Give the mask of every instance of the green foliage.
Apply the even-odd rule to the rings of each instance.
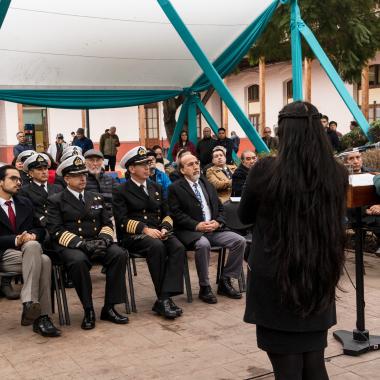
[[[341,149],[344,150],[365,145],[368,141],[368,140],[362,131],[359,127],[358,127],[343,136],[341,140]]]
[[[380,120],[378,120],[376,121],[371,123],[371,126],[368,132],[371,139],[374,143],[380,141]]]
[[[359,82],[362,68],[376,53],[380,48],[380,20],[375,11],[377,0],[326,0],[322,1],[308,0],[298,0],[301,11],[301,16],[305,22],[313,31],[321,45],[344,80],[350,82]],[[267,62],[276,62],[290,60],[291,56],[290,39],[290,6],[289,4],[279,7],[267,28],[256,44],[252,47],[249,53],[249,63],[256,66],[259,57],[264,56]],[[315,58],[312,52],[303,40],[303,57]]]

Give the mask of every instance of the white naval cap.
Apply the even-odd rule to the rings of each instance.
[[[137,164],[149,161],[151,160],[151,158],[147,156],[147,151],[145,147],[143,146],[138,146],[128,151],[122,158],[120,162],[120,164],[121,168],[128,169],[128,166],[132,164]]]
[[[78,174],[87,173],[88,171],[85,165],[85,159],[83,156],[79,155],[73,155],[64,161],[57,167],[56,174],[60,176],[64,176],[68,174]]]
[[[72,149],[64,151],[60,159],[60,164],[68,158],[74,156],[82,155],[82,153],[80,149],[79,151],[80,147],[79,149]]]
[[[24,162],[23,167],[23,171],[27,174],[29,170],[42,167],[50,167],[51,163],[51,162],[49,158],[46,154],[42,153],[37,153],[28,157]]]
[[[17,156],[16,162],[25,162],[26,159],[32,155],[36,154],[37,152],[33,150],[26,150],[22,152]]]

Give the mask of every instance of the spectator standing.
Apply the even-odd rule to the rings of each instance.
[[[250,169],[257,161],[257,157],[256,153],[250,150],[244,150],[241,155],[241,163],[237,169],[234,172],[232,176],[232,196],[237,197],[241,197],[242,191],[247,177]]]
[[[240,138],[236,133],[235,131],[231,131],[231,139],[233,142],[234,146],[233,150],[234,148],[235,153],[237,153],[239,149],[240,143]]]
[[[327,132],[329,127],[329,120],[328,116],[324,115],[322,115],[321,120],[322,125],[325,131]]]
[[[31,149],[30,145],[26,143],[25,135],[23,131],[19,131],[18,133],[17,131],[16,137],[18,141],[18,144],[13,147],[13,153],[14,157],[18,157],[19,154],[24,151],[29,150]]]
[[[226,163],[229,165],[233,164],[232,153],[234,150],[234,144],[232,140],[226,136],[226,130],[223,128],[219,128],[218,131],[218,138],[216,142],[215,141],[215,146],[220,146],[224,147],[226,151],[225,156],[226,154]]]
[[[81,148],[83,154],[87,151],[94,148],[92,140],[86,137],[85,137],[83,128],[78,128],[76,134],[76,139],[73,140],[73,144],[71,145],[77,146]]]
[[[265,143],[270,150],[277,150],[278,148],[278,138],[276,137],[272,137],[271,134],[271,130],[269,127],[265,127],[267,128],[264,128],[264,134],[262,138]]]
[[[188,140],[188,135],[187,131],[183,130],[180,135],[179,141],[174,145],[172,153],[172,157],[177,157],[177,153],[182,149],[185,149],[189,151],[194,155],[196,155],[196,148],[192,142]]]
[[[350,127],[350,131],[352,131],[356,128],[359,127],[358,123],[355,121],[351,121],[350,124],[349,129]]]
[[[71,135],[71,140],[69,144],[70,146],[74,145],[74,142],[77,138],[76,134],[73,130],[70,135]]]
[[[147,151],[147,155],[151,160],[147,163],[149,163],[149,168],[150,172],[149,179],[161,185],[162,186],[163,198],[167,200],[168,192],[168,188],[171,183],[172,183],[168,175],[164,172],[160,170],[156,167],[156,154],[152,151]]]
[[[105,170],[108,171],[108,170],[113,171],[115,170],[116,159],[117,153],[117,149],[120,145],[119,137],[116,134],[116,127],[112,126],[108,131],[107,129],[100,139],[99,148],[102,153],[104,157],[109,162],[105,166]]]
[[[61,156],[62,158],[63,150],[69,145],[64,141],[64,137],[62,133],[58,133],[56,137],[56,140],[54,144],[50,144],[50,145],[47,150],[47,151],[54,160],[56,162],[60,162]]]
[[[211,136],[211,129],[210,127],[206,127],[204,128],[203,129],[203,137],[198,143],[196,149],[197,157],[199,158],[201,167],[202,169],[206,166],[210,164],[212,161],[212,151],[215,146],[215,142],[216,142]]]
[[[333,121],[332,120],[329,124],[329,129],[336,132],[337,135],[339,139],[339,141],[342,137],[343,136],[342,133],[337,130],[337,122]]]
[[[340,142],[339,137],[336,131],[337,125],[338,124],[334,121],[331,121],[327,130],[327,134],[329,138],[331,145],[334,151],[339,151],[340,149]]]

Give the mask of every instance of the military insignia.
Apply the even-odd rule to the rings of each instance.
[[[41,162],[40,163],[45,161],[44,157],[40,155],[38,155],[36,159],[37,162]]]
[[[80,155],[80,154],[79,150],[73,150],[72,153],[74,155]]]
[[[140,147],[138,151],[138,155],[143,156],[144,154],[145,156],[147,152],[145,148],[144,147]]]
[[[79,166],[83,165],[83,162],[81,158],[79,157],[75,158],[75,159],[73,163],[75,166]]]

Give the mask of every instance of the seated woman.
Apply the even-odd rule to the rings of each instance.
[[[223,203],[229,200],[231,195],[232,187],[232,175],[236,169],[236,165],[226,165],[226,151],[224,147],[220,146],[216,146],[213,150],[212,155],[212,164],[214,165],[207,169],[206,176],[209,182],[214,186],[217,191],[219,199]]]

